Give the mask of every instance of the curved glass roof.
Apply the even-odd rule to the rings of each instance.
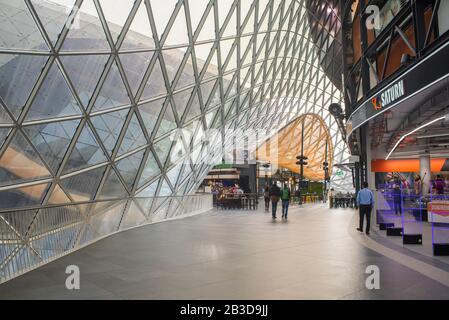
[[[242,137],[235,132],[253,131],[273,134],[303,114],[316,114],[327,127],[332,142],[334,163],[346,163],[349,155],[337,125],[327,108],[331,103],[342,103],[342,94],[322,69],[322,42],[312,39],[305,0],[67,0],[0,0],[0,160],[0,210],[116,199],[118,204],[110,211],[111,230],[119,230],[121,220],[138,224],[151,222],[152,218],[174,206],[181,207],[183,202],[169,196],[183,196],[193,193],[213,166],[221,161],[226,149]],[[96,229],[88,221],[106,208],[99,205],[88,208],[80,207],[79,214],[71,216],[80,226],[72,232],[91,233],[77,236],[78,243],[91,239]],[[43,228],[55,223],[50,216],[36,210],[36,218],[19,222],[25,231],[37,220]],[[331,183],[334,189],[352,189],[351,172],[332,176]],[[164,200],[138,202],[139,197],[152,197],[165,196]]]

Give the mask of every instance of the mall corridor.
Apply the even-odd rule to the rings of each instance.
[[[384,247],[374,232],[369,240],[366,235],[354,232],[356,223],[356,211],[351,209],[329,209],[322,204],[291,207],[288,221],[277,220],[272,221],[271,214],[261,211],[214,211],[193,217],[145,226],[116,234],[22,276],[0,285],[0,299],[221,299],[444,299],[449,297],[449,265],[443,262],[410,254],[406,249]],[[68,291],[65,287],[67,265],[76,265],[80,268],[81,290]],[[371,264],[380,268],[380,290],[369,290],[365,288],[366,268]]]

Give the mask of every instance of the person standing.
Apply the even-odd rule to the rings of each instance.
[[[442,195],[444,194],[444,190],[445,184],[443,179],[441,175],[437,175],[437,179],[435,181],[435,186],[436,192],[438,195]]]
[[[364,181],[363,185],[363,189],[358,192],[356,202],[359,209],[359,214],[360,218],[359,223],[359,228],[356,229],[360,232],[363,232],[364,218],[366,217],[367,221],[366,228],[366,234],[369,235],[370,231],[371,210],[372,210],[374,203],[374,196],[371,190],[368,189],[368,183]]]
[[[402,202],[401,195],[402,193],[399,184],[398,185],[397,183],[393,189],[393,199],[394,205],[395,215],[401,215],[402,213]]]
[[[275,182],[274,181],[270,189],[270,196],[272,204],[272,218],[275,219],[276,219],[276,217],[277,205],[281,195],[281,191],[279,187],[277,186]]]
[[[270,195],[270,189],[268,185],[266,185],[264,191],[264,196],[263,194],[264,198],[265,206],[265,211],[269,211]]]
[[[289,203],[291,198],[291,193],[287,185],[285,183],[283,188],[281,196],[282,204],[282,217],[283,219],[287,219]]]

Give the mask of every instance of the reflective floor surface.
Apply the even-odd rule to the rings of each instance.
[[[349,209],[338,209],[330,210],[323,204],[291,207],[288,221],[272,220],[271,214],[263,211],[215,211],[194,217],[151,225],[127,231],[107,238],[22,276],[0,285],[0,299],[249,299],[449,299],[449,265],[429,258],[422,259],[415,253],[411,257],[407,249],[386,247],[376,240],[375,232],[369,237],[354,231],[357,223],[356,211]],[[80,270],[80,290],[67,290],[65,286],[67,275],[65,271],[68,265],[77,265]],[[380,290],[367,290],[365,283],[367,277],[366,268],[372,264],[380,268]]]

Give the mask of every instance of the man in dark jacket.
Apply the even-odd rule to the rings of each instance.
[[[275,219],[276,219],[277,204],[278,204],[281,195],[281,191],[280,188],[276,185],[275,181],[271,186],[269,194],[271,199],[272,205],[272,218]]]
[[[282,190],[281,194],[282,206],[282,217],[283,219],[287,219],[288,209],[291,196],[290,190],[289,189],[287,185],[285,184],[283,189]]]

